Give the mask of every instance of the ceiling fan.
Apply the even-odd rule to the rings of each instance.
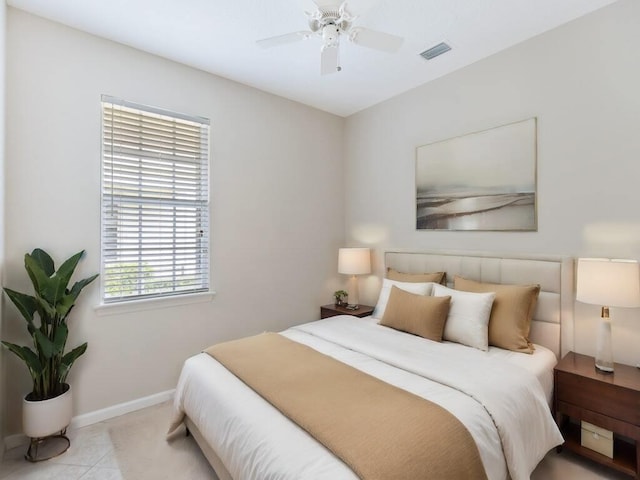
[[[348,12],[346,1],[340,4],[334,0],[313,0],[318,8],[315,12],[305,12],[308,18],[309,31],[299,31],[256,41],[258,45],[264,48],[274,47],[307,39],[313,36],[319,37],[323,43],[321,49],[321,74],[325,75],[341,71],[338,58],[340,37],[345,35],[352,43],[377,50],[393,53],[399,49],[404,39],[401,37],[361,27],[355,27],[351,24],[357,17]]]

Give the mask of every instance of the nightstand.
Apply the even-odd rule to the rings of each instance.
[[[360,305],[357,310],[349,310],[343,307],[336,306],[333,304],[326,305],[322,305],[320,311],[321,315],[321,319],[339,315],[349,315],[358,317],[362,318],[371,315],[374,309],[372,306]]]
[[[634,367],[615,363],[614,374],[605,374],[596,370],[593,357],[570,352],[554,368],[554,406],[556,421],[565,439],[564,447],[581,455],[634,477],[640,480],[640,370]],[[581,445],[581,420],[613,432],[613,459]]]

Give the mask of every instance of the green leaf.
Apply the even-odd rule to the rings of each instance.
[[[56,304],[65,294],[68,285],[78,263],[84,253],[84,249],[65,261],[59,268],[52,278],[56,280],[56,287],[54,296]]]
[[[57,312],[55,308],[45,299],[40,297],[36,297],[36,301],[38,306],[38,312],[40,316],[43,323],[50,324],[56,318]]]
[[[31,256],[38,264],[46,275],[50,277],[55,271],[54,260],[50,257],[48,253],[41,249],[37,248],[32,251]]]
[[[100,274],[96,274],[92,276],[79,281],[74,284],[70,292],[70,295],[74,296],[74,301],[76,297],[77,298],[83,288],[95,280],[99,275]]]
[[[55,347],[53,342],[40,330],[36,330],[34,333],[34,339],[38,350],[45,358],[50,359],[54,355],[55,351]]]
[[[69,294],[62,297],[60,301],[56,306],[56,310],[59,317],[63,320],[69,314],[74,305],[76,300],[73,296]]]
[[[61,323],[55,330],[53,341],[54,349],[54,355],[61,355],[64,350],[68,336],[68,328],[66,324]]]
[[[81,291],[85,286],[89,284],[99,276],[99,274],[95,274],[95,275],[77,282],[73,286],[71,290],[67,295],[63,296],[59,302],[56,307],[57,311],[61,318],[65,318],[69,313]]]
[[[32,376],[41,374],[43,369],[40,361],[36,353],[27,347],[21,346],[11,343],[4,341],[0,342],[8,349],[17,356],[24,361],[28,369],[32,372]],[[34,377],[34,381],[36,380]]]
[[[85,343],[75,348],[63,356],[60,363],[59,374],[58,382],[64,383],[70,369],[78,357],[85,353],[88,345],[85,341]]]
[[[52,280],[45,272],[40,265],[37,260],[32,257],[28,253],[25,256],[25,267],[32,281],[36,295],[46,299],[49,303],[54,304],[55,302],[56,280]]]
[[[29,333],[29,334],[32,338],[36,329],[36,327],[34,323],[28,323],[27,325],[27,329]]]
[[[37,302],[36,298],[30,295],[25,294],[6,288],[3,289],[12,302],[18,309],[22,315],[28,323],[33,323],[33,315],[37,308]]]
[[[72,275],[84,251],[79,252],[65,261],[53,275],[49,274],[51,265],[44,257],[44,251],[36,249],[36,257],[29,254],[25,255],[25,266],[34,285],[37,295],[47,300],[50,304],[55,306],[65,294]],[[44,265],[40,263],[44,260]]]

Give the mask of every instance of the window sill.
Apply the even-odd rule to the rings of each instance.
[[[215,292],[211,291],[212,292],[198,293],[160,298],[136,300],[110,304],[101,304],[94,307],[95,312],[100,316],[116,315],[129,313],[148,310],[164,309],[164,308],[191,304],[212,302]]]

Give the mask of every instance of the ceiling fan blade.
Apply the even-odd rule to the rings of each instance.
[[[323,46],[321,53],[321,75],[325,75],[335,73],[339,70],[338,62],[338,46],[330,47]]]
[[[373,30],[361,27],[356,27],[351,29],[349,37],[352,42],[362,46],[366,47],[391,53],[395,53],[401,46],[404,40],[402,37],[397,36]]]
[[[318,8],[324,9],[329,8],[335,8],[336,10],[348,4],[348,9],[349,11],[353,10],[355,12],[359,15],[363,13],[371,8],[379,2],[379,0],[312,0]]]
[[[341,0],[312,0],[317,6],[319,8],[335,7],[338,8],[344,2]]]
[[[291,43],[307,39],[313,34],[309,31],[299,31],[290,33],[284,35],[276,36],[256,41],[259,46],[263,48],[269,48]]]

